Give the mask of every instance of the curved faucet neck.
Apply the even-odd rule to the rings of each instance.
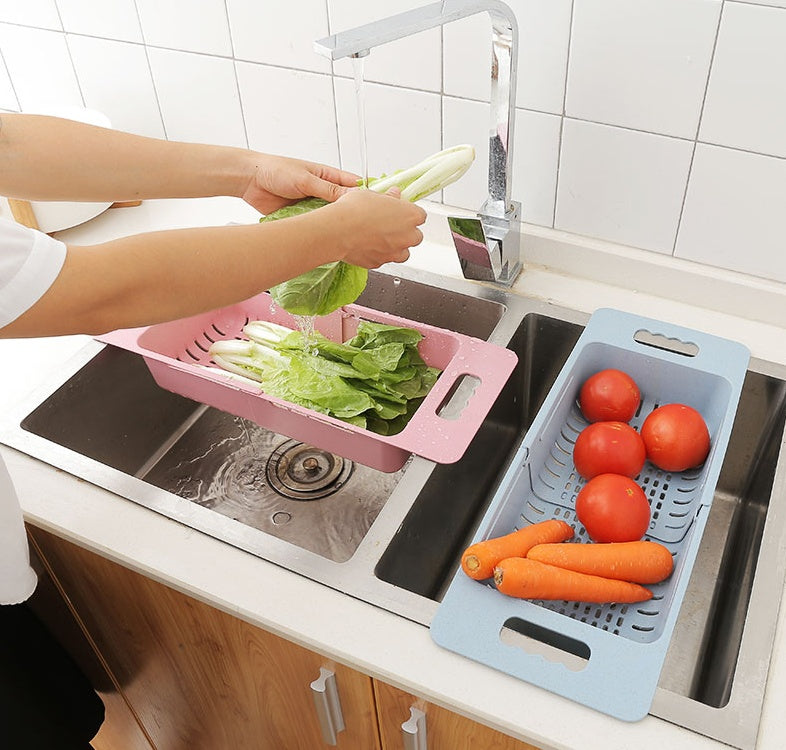
[[[355,56],[365,56],[374,47],[486,11],[490,16],[492,32],[489,150],[488,198],[483,210],[491,215],[503,216],[511,209],[511,192],[513,134],[515,106],[518,28],[515,15],[509,6],[496,0],[443,0],[326,37],[313,43],[315,51],[332,60]]]
[[[488,197],[474,219],[449,218],[449,224],[464,277],[511,285],[520,271],[520,206],[511,200],[512,161],[514,134],[518,28],[515,15],[509,6],[496,0],[443,0],[339,33],[313,43],[315,50],[332,60],[348,57],[363,57],[374,47],[484,12],[490,15],[492,36],[489,146]]]

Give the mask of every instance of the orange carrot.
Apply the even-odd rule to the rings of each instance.
[[[652,592],[637,584],[581,573],[550,565],[526,558],[515,557],[500,561],[494,570],[494,582],[501,593],[514,597],[528,599],[577,601],[596,603],[628,603],[649,600],[652,596]]]
[[[525,556],[532,547],[538,544],[561,542],[571,538],[574,532],[570,525],[560,520],[552,519],[525,526],[509,534],[475,543],[465,550],[461,559],[462,568],[467,575],[476,580],[483,580],[492,576],[495,565],[501,560],[508,557]]]
[[[665,579],[673,572],[673,559],[671,553],[665,546],[653,541],[632,541],[630,542],[606,543],[545,544],[534,546],[526,555],[529,559],[582,573],[642,584],[655,584]]]

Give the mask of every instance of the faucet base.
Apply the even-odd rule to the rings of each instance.
[[[486,281],[508,286],[513,284],[521,270],[520,253],[520,204],[514,202],[503,215],[487,211],[487,205],[483,206],[476,217],[448,217],[449,226],[464,277],[469,279]]]

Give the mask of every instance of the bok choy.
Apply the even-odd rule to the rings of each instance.
[[[438,369],[427,366],[419,354],[418,344],[422,336],[417,330],[360,320],[355,337],[344,343],[334,342],[317,332],[307,334],[266,321],[252,321],[242,329],[247,340],[221,340],[211,344],[210,353],[215,364],[231,373],[257,382],[265,393],[384,435],[396,434],[403,429],[440,374]]]
[[[290,313],[303,316],[327,315],[342,306],[354,302],[365,288],[368,273],[367,269],[340,261],[322,265],[299,276],[273,287],[270,291],[275,302]],[[368,180],[368,189],[383,193],[394,187],[400,187],[402,198],[414,202],[442,189],[460,178],[473,162],[475,156],[474,147],[467,145],[459,145],[436,153],[410,168]],[[261,222],[271,221],[304,213],[323,206],[328,202],[318,198],[306,198],[292,205],[284,207],[262,218]]]

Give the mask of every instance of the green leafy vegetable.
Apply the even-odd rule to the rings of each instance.
[[[336,261],[320,266],[272,288],[271,295],[278,305],[292,314],[307,316],[320,316],[327,315],[343,306],[354,302],[364,290],[367,282],[368,269],[341,261]]]
[[[265,321],[252,321],[242,329],[248,340],[221,340],[211,345],[210,354],[216,364],[232,374],[257,381],[266,393],[384,435],[391,435],[401,431],[438,378],[440,371],[425,364],[417,348],[422,336],[417,330],[360,320],[355,337],[344,343],[333,342],[317,332],[308,334]]]
[[[272,297],[278,305],[292,314],[308,316],[322,316],[353,302],[359,297],[366,285],[368,273],[367,269],[339,261],[322,265],[295,278],[281,283],[270,290]],[[413,202],[422,199],[459,179],[474,161],[475,153],[472,146],[460,145],[438,152],[410,168],[369,180],[368,189],[383,193],[394,187],[400,187],[402,198]],[[326,205],[326,201],[318,198],[307,198],[282,208],[262,218],[261,222],[272,221],[305,213]]]

